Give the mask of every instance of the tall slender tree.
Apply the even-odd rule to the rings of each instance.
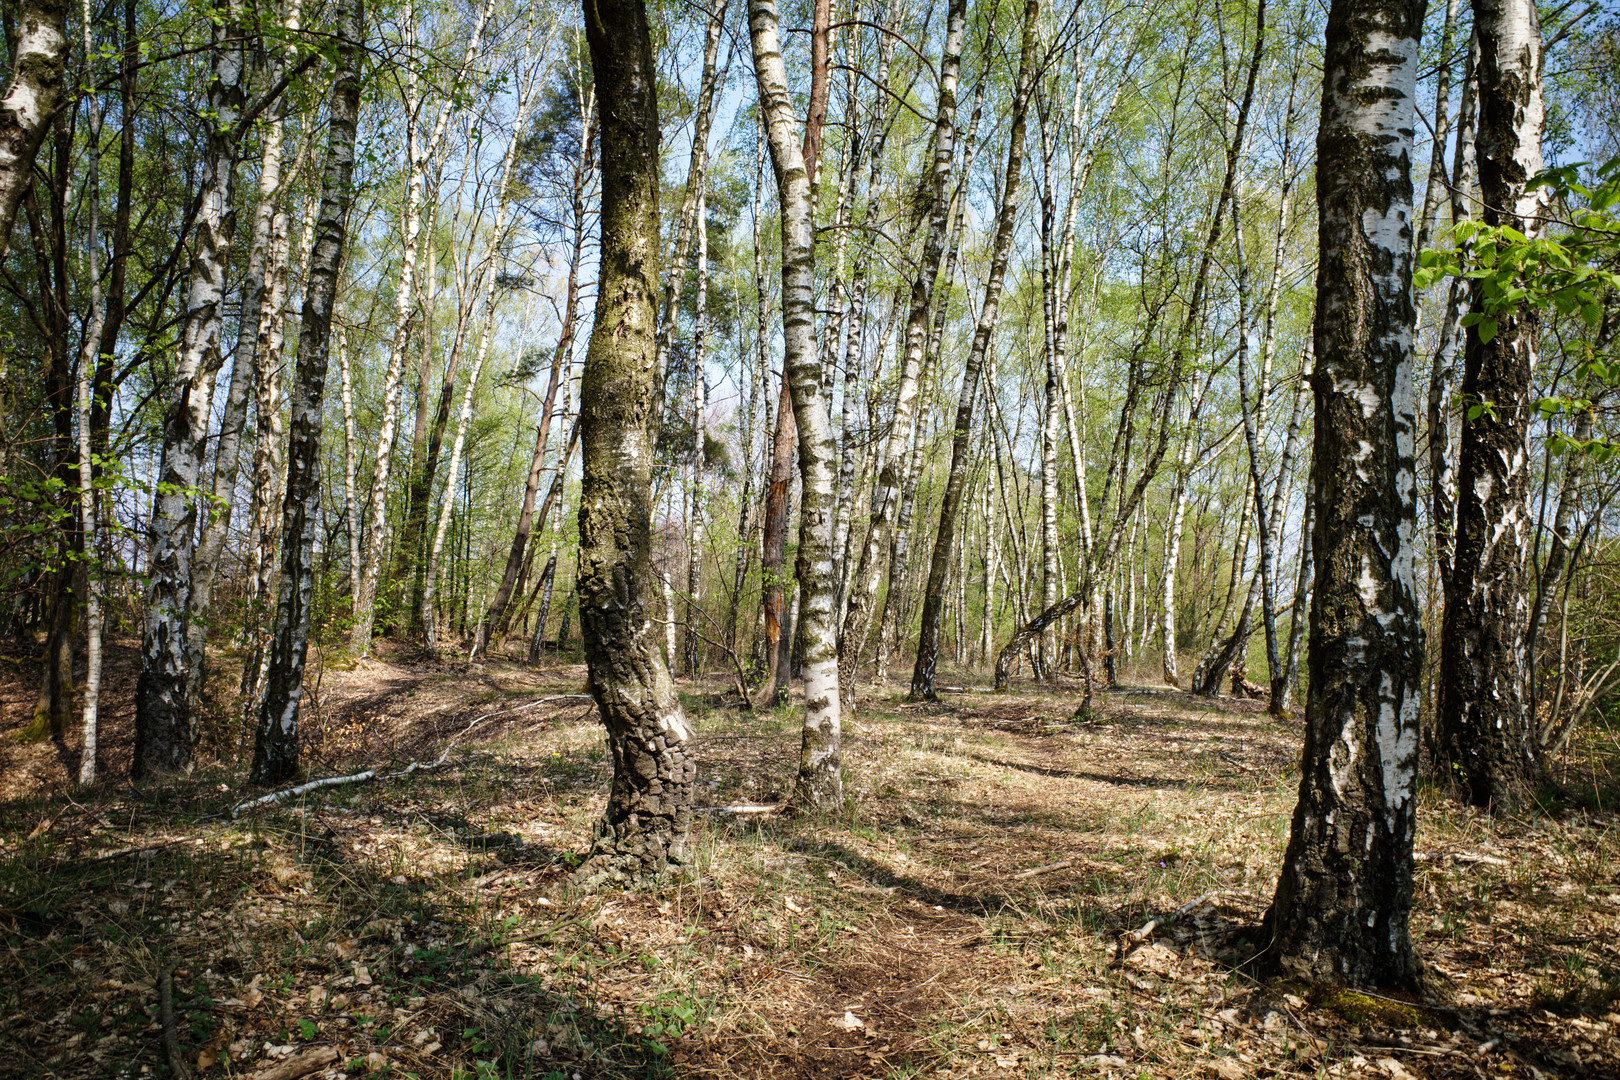
[[[1461,395],[1466,405],[1459,452],[1456,533],[1442,629],[1438,719],[1440,762],[1470,803],[1509,813],[1532,796],[1544,772],[1530,703],[1530,593],[1525,565],[1535,526],[1526,500],[1532,465],[1528,447],[1531,380],[1536,358],[1539,313],[1529,301],[1487,314],[1483,285],[1475,281],[1470,311],[1478,320],[1467,327]],[[1479,115],[1476,154],[1484,225],[1510,227],[1528,236],[1541,232],[1541,193],[1527,183],[1542,167],[1541,138],[1544,124],[1543,51],[1537,10],[1532,0],[1474,0],[1474,22],[1479,51],[1475,68]]]
[[[320,516],[320,462],[323,402],[334,304],[348,236],[348,216],[354,195],[352,180],[361,89],[365,31],[363,0],[338,0],[329,24],[336,39],[336,62],[328,118],[328,137],[322,189],[305,292],[292,401],[280,579],[264,692],[258,706],[251,780],[262,784],[278,783],[298,774],[300,756],[299,719],[315,585],[314,545]]]

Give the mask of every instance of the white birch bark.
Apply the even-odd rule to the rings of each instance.
[[[241,41],[240,10],[235,0],[219,3],[213,39],[212,79],[208,94],[211,122],[199,186],[194,245],[188,278],[185,323],[173,377],[173,391],[165,410],[161,473],[152,516],[152,549],[142,641],[142,670],[137,682],[133,779],[186,767],[191,757],[190,703],[191,657],[186,642],[203,451],[210,420],[213,379],[222,363],[221,342],[225,281],[235,224],[233,192],[246,67]]]
[[[782,227],[782,289],[784,360],[799,438],[801,497],[799,562],[800,598],[798,621],[804,644],[805,709],[800,764],[792,801],[809,810],[831,810],[843,804],[838,640],[833,618],[835,582],[832,540],[836,512],[834,483],[836,448],[820,363],[814,343],[814,240],[810,178],[799,142],[779,39],[775,0],[749,0],[748,17],[760,104],[777,181]]]
[[[98,94],[87,95],[90,114],[85,251],[85,269],[90,291],[90,308],[79,358],[77,383],[79,502],[86,570],[86,671],[79,781],[82,786],[95,783],[97,767],[98,715],[102,662],[102,596],[91,431],[94,375],[101,350],[106,315],[98,270],[99,234],[99,160],[103,120]],[[80,0],[85,63],[94,55],[90,0]]]
[[[855,677],[872,619],[873,606],[882,575],[882,554],[887,548],[909,459],[907,452],[930,324],[934,287],[946,241],[956,149],[956,103],[961,51],[966,19],[966,0],[952,0],[948,13],[945,42],[941,60],[931,182],[930,222],[916,276],[912,282],[901,371],[896,388],[894,410],[874,488],[874,509],[860,559],[849,584],[848,605],[839,637],[840,683],[847,707],[851,706]]]
[[[63,74],[69,50],[66,0],[22,0],[16,11],[16,39],[11,68],[12,81],[0,103],[0,258],[4,257],[18,209],[33,182],[33,161],[65,96]]]

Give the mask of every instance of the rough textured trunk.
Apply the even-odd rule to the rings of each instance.
[[[239,9],[230,0],[220,4],[214,32],[213,78],[207,97],[212,118],[199,190],[186,308],[187,316],[174,374],[174,390],[164,412],[161,476],[152,517],[152,546],[142,643],[142,666],[136,689],[135,747],[131,776],[136,779],[186,767],[191,758],[190,692],[192,656],[187,645],[187,618],[192,587],[193,549],[204,446],[209,427],[213,379],[222,363],[221,342],[225,281],[235,223],[233,196],[238,138],[237,120],[243,107],[246,68],[240,35]]]
[[[964,497],[978,388],[986,354],[999,318],[999,306],[1012,238],[1016,228],[1018,193],[1022,176],[1028,101],[1033,80],[1030,64],[1035,29],[1029,3],[1026,7],[1025,29],[1011,121],[1005,177],[997,213],[989,273],[969,354],[966,358],[953,431],[952,452],[923,602],[916,659],[910,689],[911,701],[937,700],[937,668],[944,609],[945,584],[960,530],[957,523]],[[986,626],[990,620],[987,578]]]
[[[1440,761],[1470,803],[1510,813],[1532,795],[1544,772],[1529,705],[1529,592],[1525,561],[1534,526],[1526,501],[1531,464],[1527,444],[1531,385],[1539,317],[1533,305],[1522,303],[1494,314],[1498,332],[1487,340],[1477,323],[1467,329],[1462,395],[1471,404],[1462,423],[1454,561],[1446,592],[1439,679],[1438,730]],[[1542,48],[1537,12],[1531,0],[1478,0],[1473,4],[1479,52],[1476,68],[1479,116],[1476,150],[1484,224],[1510,226],[1529,236],[1539,232],[1539,191],[1526,191],[1526,182],[1542,168]],[[1483,293],[1475,282],[1471,313],[1484,313]]]
[[[688,746],[691,735],[655,640],[649,602],[652,592],[649,420],[657,381],[656,309],[659,265],[659,129],[654,65],[643,0],[600,0],[585,7],[585,24],[601,109],[602,204],[598,301],[580,389],[580,422],[583,466],[578,585],[590,693],[599,707],[613,764],[612,786],[605,814],[596,827],[589,857],[575,875],[582,882],[640,881],[684,864],[696,767]]]
[[[11,68],[12,80],[0,105],[0,258],[8,251],[11,230],[21,202],[33,183],[33,161],[65,97],[63,74],[69,49],[66,0],[20,0],[15,17],[16,38]]]
[[[869,631],[882,569],[882,553],[886,550],[908,464],[907,448],[927,341],[935,282],[940,268],[950,217],[950,193],[956,153],[956,93],[966,15],[966,0],[951,0],[940,68],[940,84],[934,136],[929,225],[911,289],[901,372],[896,390],[894,410],[881,465],[875,481],[874,507],[858,566],[849,583],[847,606],[839,636],[839,682],[846,705],[851,705],[856,672]]]
[[[279,114],[268,120],[261,157],[258,197],[251,237],[231,375],[218,435],[210,505],[193,558],[187,612],[186,645],[192,702],[197,705],[206,676],[206,645],[214,583],[233,515],[234,496],[239,474],[239,454],[256,367],[254,352],[257,342],[258,317],[264,302],[276,203],[281,196],[282,127]],[[264,83],[273,87],[283,71],[282,52],[278,49]],[[285,23],[294,32],[299,26],[299,6],[294,3]]]
[[[347,216],[353,198],[352,175],[360,98],[364,14],[361,0],[339,0],[328,25],[336,36],[336,70],[331,93],[325,170],[315,236],[306,283],[292,402],[280,580],[264,691],[258,710],[251,780],[263,784],[281,783],[299,773],[299,715],[314,588],[314,546],[320,510],[319,452],[322,429],[322,408],[333,308],[347,235]]]
[[[795,806],[814,811],[838,809],[843,802],[838,640],[833,618],[836,587],[833,549],[836,449],[820,360],[814,344],[814,241],[811,186],[814,153],[819,143],[814,104],[803,150],[795,139],[796,129],[779,41],[775,0],[750,0],[748,16],[760,103],[777,184],[782,224],[782,297],[785,376],[791,392],[796,427],[800,435],[799,458],[802,491],[797,574],[801,592],[797,620],[804,643],[805,706],[800,761],[792,799]],[[820,77],[824,96],[825,72]]]
[[[1327,22],[1317,175],[1320,226],[1314,387],[1317,586],[1311,617],[1310,679],[1299,799],[1268,925],[1272,936],[1265,964],[1276,973],[1352,987],[1415,989],[1422,968],[1408,929],[1413,897],[1413,847],[1422,632],[1413,584],[1416,508],[1412,382],[1412,188],[1410,160],[1423,0],[1334,0]]]

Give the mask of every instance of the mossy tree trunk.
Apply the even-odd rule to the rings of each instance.
[[[580,388],[580,433],[583,463],[577,584],[590,691],[599,706],[613,763],[613,781],[607,809],[596,828],[589,856],[575,876],[580,883],[635,882],[659,875],[684,863],[696,767],[689,750],[690,734],[655,634],[649,601],[655,594],[650,545],[650,418],[657,381],[656,305],[660,256],[659,215],[659,127],[654,66],[644,0],[585,0],[584,15],[601,115],[602,208],[598,300]]]

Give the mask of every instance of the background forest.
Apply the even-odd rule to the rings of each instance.
[[[1312,444],[1308,374],[1316,247],[1313,178],[1321,10],[1200,4],[1043,9],[1037,18],[1034,78],[1017,86],[1018,10],[979,6],[966,14],[945,230],[929,226],[940,5],[839,12],[816,199],[818,343],[831,392],[837,444],[836,568],[843,667],[881,681],[912,662],[926,592],[938,593],[938,641],[948,669],[987,670],[1017,627],[1076,591],[1089,601],[1016,654],[1028,675],[1077,671],[1080,634],[1107,677],[1215,691],[1257,676],[1282,712],[1295,700],[1310,582],[1306,480]],[[101,593],[110,641],[138,634],[156,606],[192,639],[172,676],[221,747],[237,728],[229,704],[254,698],[276,589],[293,358],[313,248],[330,80],[319,11],[91,8],[70,51],[71,103],[54,116],[5,261],[3,590],[8,632],[48,655],[30,736],[69,731],[89,591]],[[576,11],[568,9],[388,6],[369,13],[348,239],[332,309],[332,383],[324,399],[313,551],[313,635],[324,649],[366,656],[375,637],[460,655],[572,642],[577,383],[596,270],[595,98]],[[797,473],[782,415],[779,236],[741,14],[673,7],[656,16],[668,266],[659,342],[665,367],[652,492],[672,668],[684,674],[723,668],[784,691],[793,666]],[[1587,357],[1610,347],[1613,297],[1594,322],[1577,311],[1545,318],[1532,396],[1581,404],[1536,415],[1533,545],[1535,699],[1552,748],[1620,682],[1606,547],[1613,478],[1606,447],[1606,382]],[[1438,637],[1460,403],[1458,278],[1436,273],[1423,294],[1414,396],[1425,404],[1421,586],[1431,641]],[[1420,246],[1446,248],[1472,205],[1469,15],[1451,4],[1425,33]],[[1594,6],[1546,12],[1547,162],[1607,161],[1616,150],[1613,22]],[[973,410],[949,527],[958,534],[942,582],[930,583],[959,399]],[[918,266],[933,266],[920,363],[906,340]],[[1017,120],[1025,163],[1006,212],[1009,129]],[[92,513],[78,499],[81,426],[93,461]],[[163,416],[183,397],[194,416],[182,435]],[[81,373],[97,388],[83,417],[75,394]]]
[[[891,788],[875,740],[919,755],[964,753],[940,719],[951,700],[1059,784],[1097,778],[1046,756],[1044,739],[1108,740],[1126,707],[1235,718],[1243,783],[1298,786],[1299,715],[1311,690],[1308,628],[1322,540],[1317,160],[1328,9],[1293,0],[968,4],[965,0],[787,5],[779,77],[764,65],[748,4],[648,5],[660,131],[652,414],[645,423],[652,575],[644,631],[704,739],[792,741],[791,703],[804,711],[798,778],[733,751],[704,751],[699,808],[754,824],[779,801],[886,822]],[[591,327],[610,263],[603,105],[579,8],[550,2],[392,0],[16,1],[3,8],[9,88],[0,110],[0,785],[18,809],[79,793],[140,801],[123,782],[168,777],[188,792],[178,813],[236,818],[242,785],[347,778],[415,781],[445,764],[458,740],[485,720],[584,697]],[[1412,215],[1402,226],[1419,256],[1410,367],[1392,393],[1416,418],[1409,572],[1428,646],[1417,691],[1426,798],[1448,805],[1449,869],[1509,864],[1496,847],[1466,850],[1468,804],[1497,814],[1606,813],[1620,706],[1620,14],[1600,0],[1527,7],[1540,58],[1536,229],[1486,214],[1492,86],[1467,4],[1427,12],[1418,60]],[[1265,854],[1200,883],[1197,900],[1166,889],[1179,848],[1088,930],[1203,912],[1224,926],[1129,978],[1198,981],[1196,954],[1235,969],[1261,910],[1211,898],[1274,871],[1286,815]],[[604,1071],[661,1068],[695,1023],[634,1001],[646,1023],[552,1038],[426,1035],[470,1075],[561,1060]],[[461,931],[423,934],[417,901],[383,899],[390,873],[330,903],[370,906],[406,958],[448,942],[517,945],[506,910],[473,904]],[[506,766],[460,763],[474,791],[417,810],[481,854],[537,844],[466,816],[523,787]],[[299,816],[252,871],[294,891],[328,886],[286,858],[330,858],[349,834]],[[1478,750],[1443,719],[1505,695],[1524,720],[1523,768]],[[185,1032],[154,1018],[166,1069],[207,1068],[256,1056],[234,1027]],[[1611,956],[1566,983],[1519,988],[1591,1019],[1612,1016],[1620,981]],[[960,1073],[853,1007],[832,1028],[868,1039],[867,1062]],[[1497,334],[1532,357],[1523,385],[1486,385],[1470,362]],[[1517,591],[1491,592],[1469,537],[1509,535]],[[1308,1033],[1264,1051],[1306,1073],[1349,1059]],[[1097,852],[1065,849],[1036,867],[984,862],[985,873],[1046,879],[1088,868]],[[483,889],[509,860],[425,859],[456,888]],[[1080,1048],[1099,1070],[1125,1068],[1130,1026],[1089,1033]],[[995,911],[938,887],[912,900],[982,921],[951,932],[986,935]],[[830,853],[840,840],[783,842],[890,890],[906,884]],[[335,921],[321,935],[357,997],[371,983]],[[1446,1030],[1476,1047],[1495,1031],[1397,1016],[1338,1023]],[[143,995],[173,1011],[175,962],[152,956]],[[44,810],[7,853],[53,860]],[[979,1051],[1030,1061],[1029,1039],[992,1032]],[[336,1009],[288,974],[289,1008]],[[801,200],[784,153],[804,119]],[[825,422],[805,428],[804,389],[818,378]],[[581,758],[582,789],[603,789],[601,750]],[[344,819],[380,824],[368,798],[350,793]],[[556,1018],[566,992],[511,1007]],[[794,278],[801,223],[814,275]],[[1481,435],[1516,416],[1519,444]]]

